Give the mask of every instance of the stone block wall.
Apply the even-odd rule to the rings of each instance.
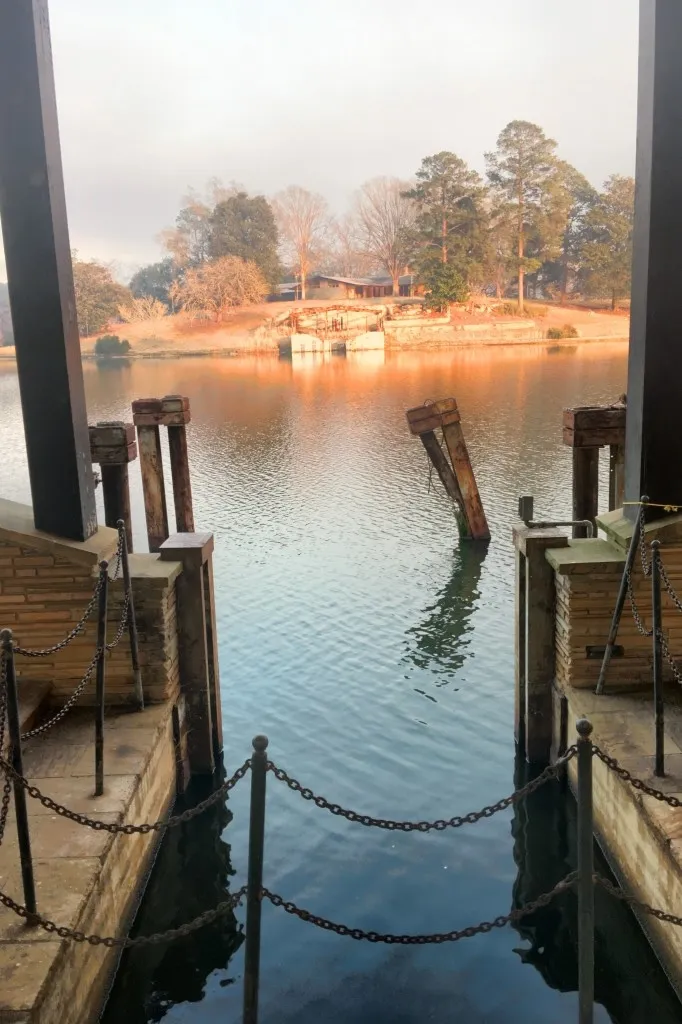
[[[115,531],[100,527],[93,541],[82,545],[54,540],[36,532],[22,536],[16,529],[5,530],[0,519],[0,628],[11,628],[17,645],[34,650],[50,647],[65,637],[80,619],[94,591],[100,558],[109,559],[112,571],[117,538]],[[146,701],[153,702],[176,698],[179,691],[179,671],[175,581],[182,568],[178,563],[160,561],[158,555],[130,555],[130,563],[138,629],[143,686]],[[52,683],[51,702],[61,707],[75,689],[96,652],[97,612],[95,608],[84,630],[67,647],[45,657],[16,656],[17,679]],[[106,702],[112,705],[131,703],[134,698],[129,643],[127,629],[117,647],[106,656]],[[123,600],[123,585],[121,581],[111,582],[109,592],[107,642],[113,641],[120,622]],[[95,672],[79,701],[85,705],[94,703]]]
[[[588,657],[588,648],[606,645],[622,576],[625,553],[613,546],[614,559],[613,564],[589,558],[590,546],[605,545],[604,540],[578,542],[586,554],[583,564],[568,564],[566,553],[578,546],[550,553],[550,560],[560,568],[555,574],[556,588],[555,644],[556,658],[556,682],[560,687],[594,688],[598,680],[602,656]],[[626,598],[616,643],[623,648],[623,656],[613,656],[609,667],[606,686],[622,691],[652,683],[652,638],[641,635],[635,622],[630,601]],[[669,648],[676,660],[682,656],[682,613],[676,608],[664,588],[662,594],[662,624]],[[632,576],[635,601],[645,628],[651,628],[651,579],[643,574],[640,556],[638,551]],[[682,596],[682,546],[663,544],[660,551],[673,588]],[[664,659],[664,677],[672,678],[670,667]]]

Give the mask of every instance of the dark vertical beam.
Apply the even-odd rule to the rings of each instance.
[[[573,506],[572,517],[575,522],[590,520],[596,532],[596,518],[598,514],[599,474],[599,447],[574,447],[572,451],[573,455]],[[573,529],[573,538],[583,538],[587,536],[586,526],[576,525]]]
[[[653,503],[682,504],[682,476],[679,472],[679,439],[682,434],[682,405],[679,394],[682,371],[682,339],[679,328],[679,240],[682,235],[682,67],[678,46],[682,36],[682,4],[677,0],[640,0],[640,39],[635,212],[631,320],[627,398],[625,500],[634,502],[645,492]],[[636,506],[625,506],[633,518],[637,513]]]
[[[93,473],[90,463],[87,420],[62,169],[47,6],[47,0],[0,0],[0,219],[2,223],[35,524],[40,530],[79,541],[91,536],[97,528]]]

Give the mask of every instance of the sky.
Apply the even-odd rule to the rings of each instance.
[[[638,0],[484,0],[430,0],[422,4],[409,0],[181,0],[50,0],[52,41],[71,241],[81,257],[114,263],[121,278],[161,255],[158,232],[171,225],[188,185],[200,190],[211,177],[240,182],[251,192],[270,195],[292,183],[322,193],[340,214],[362,182],[379,174],[410,178],[425,156],[448,148],[483,173],[485,151],[493,149],[499,132],[512,118],[535,121],[560,144],[558,152],[598,186],[611,173],[634,174],[638,16]]]

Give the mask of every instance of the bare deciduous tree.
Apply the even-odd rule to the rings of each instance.
[[[171,297],[181,303],[183,310],[189,313],[209,314],[219,321],[228,317],[234,308],[242,305],[261,301],[268,292],[268,285],[258,267],[253,263],[234,256],[225,256],[187,271],[182,282],[174,284]]]
[[[334,218],[330,226],[331,251],[329,255],[330,268],[335,273],[349,278],[367,276],[377,269],[377,263],[376,259],[364,251],[361,230],[357,211],[353,211],[339,218]]]
[[[366,182],[359,191],[357,206],[362,249],[372,259],[387,270],[393,282],[393,294],[399,294],[399,278],[410,258],[413,244],[412,230],[415,219],[415,205],[404,193],[410,188],[410,184],[391,177],[379,177]]]
[[[153,296],[148,296],[135,297],[128,303],[124,305],[119,305],[118,312],[122,321],[130,323],[156,319],[168,315],[168,306]]]
[[[292,263],[300,276],[302,300],[306,298],[306,279],[313,267],[317,254],[324,242],[329,223],[327,202],[320,194],[310,192],[298,186],[289,186],[274,197],[272,204],[277,222],[285,262]]]

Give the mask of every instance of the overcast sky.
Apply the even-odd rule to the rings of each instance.
[[[159,257],[158,231],[171,224],[186,186],[200,187],[212,176],[241,182],[250,191],[270,194],[292,182],[323,193],[340,212],[357,186],[374,175],[410,176],[425,155],[449,148],[483,172],[483,152],[493,148],[499,131],[513,118],[535,121],[559,142],[559,153],[598,185],[612,172],[633,174],[636,106],[637,0],[486,0],[476,3],[471,0],[343,0],[115,0],[50,0],[52,38],[72,244],[83,257],[118,261],[120,273]]]

